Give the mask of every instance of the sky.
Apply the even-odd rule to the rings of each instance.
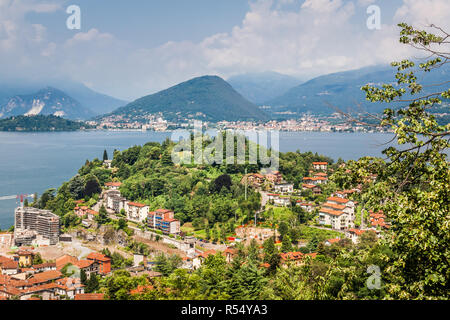
[[[397,23],[404,21],[424,29],[431,22],[450,31],[450,0],[127,0],[0,0],[0,79],[42,80],[56,78],[80,82],[95,90],[121,99],[132,100],[198,76],[217,75],[226,79],[232,75],[268,71],[274,71],[303,79],[311,78],[320,75],[398,60],[418,54],[398,42],[399,30]],[[69,30],[65,24],[70,15],[65,11],[72,4],[80,7],[81,28]],[[380,8],[380,28],[370,30],[366,23],[370,15],[366,9],[373,4]]]

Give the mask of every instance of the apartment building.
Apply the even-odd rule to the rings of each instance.
[[[16,245],[30,245],[30,240],[33,240],[31,233],[35,233],[35,235],[41,236],[49,241],[50,246],[58,243],[60,231],[60,221],[59,217],[48,210],[42,210],[30,207],[18,207],[15,211],[15,232],[14,236]]]
[[[164,209],[159,209],[155,211],[148,214],[147,223],[150,228],[160,230],[165,234],[171,234],[176,235],[180,233],[180,221],[174,218],[174,212],[170,210]]]
[[[144,204],[132,202],[128,202],[125,206],[125,210],[127,215],[127,219],[131,221],[138,222],[138,223],[142,222],[146,220],[149,212],[149,206],[148,206]]]

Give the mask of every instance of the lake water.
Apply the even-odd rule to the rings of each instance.
[[[142,145],[150,141],[161,142],[172,133],[129,131],[90,131],[86,132],[39,133],[16,133],[0,132],[0,229],[9,228],[14,222],[14,209],[17,205],[16,194],[32,194],[36,191],[39,195],[48,188],[57,188],[64,182],[74,176],[87,159],[102,158],[104,149],[108,150],[108,155],[112,157],[114,149],[123,150],[135,145]],[[314,132],[281,132],[280,137],[280,152],[300,150],[302,152],[310,151],[329,156],[335,160],[340,157],[346,160],[352,159],[356,160],[363,156],[381,156],[381,151],[386,148],[385,144],[393,135],[380,133],[336,133]]]

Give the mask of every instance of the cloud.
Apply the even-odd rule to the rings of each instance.
[[[401,21],[417,24],[432,22],[448,28],[450,17],[450,3],[446,0],[405,0],[396,11],[392,22],[384,21],[381,30],[367,30],[365,22],[366,12],[364,6],[374,2],[369,0],[258,0],[250,2],[250,7],[241,24],[226,32],[211,35],[198,42],[185,41],[169,42],[155,48],[146,48],[95,28],[74,34],[70,39],[60,42],[48,38],[45,28],[41,25],[30,25],[24,17],[30,12],[50,12],[61,9],[52,2],[45,3],[29,0],[0,0],[0,66],[3,73],[21,75],[25,77],[43,77],[57,75],[88,84],[95,89],[121,98],[132,99],[163,89],[196,76],[215,74],[225,77],[241,73],[271,70],[296,76],[314,76],[397,60],[411,55],[411,49],[398,43],[399,29],[396,24]]]

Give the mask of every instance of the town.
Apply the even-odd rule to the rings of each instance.
[[[363,233],[371,233],[378,238],[383,237],[383,232],[391,227],[383,212],[374,212],[363,207],[355,199],[361,191],[361,186],[348,190],[335,190],[321,202],[320,198],[333,170],[328,162],[312,162],[308,177],[303,177],[300,189],[294,189],[294,183],[285,180],[279,171],[243,174],[240,184],[260,194],[261,202],[253,220],[235,227],[233,234],[220,241],[210,241],[205,237],[185,232],[173,210],[162,208],[151,211],[148,204],[128,200],[121,193],[122,182],[118,181],[109,181],[104,184],[97,202],[77,200],[72,213],[80,219],[80,226],[63,235],[60,217],[48,210],[34,208],[24,201],[16,210],[14,231],[0,233],[0,299],[41,300],[73,299],[78,300],[105,300],[105,292],[96,292],[96,286],[91,284],[113,274],[114,270],[124,268],[124,263],[120,267],[114,266],[114,257],[123,255],[129,260],[125,268],[132,276],[144,276],[150,279],[163,276],[157,267],[161,255],[169,257],[173,255],[179,257],[180,263],[176,266],[189,272],[199,269],[208,257],[220,253],[230,265],[238,253],[237,246],[242,244],[249,245],[255,242],[261,245],[271,238],[276,246],[285,246],[288,236],[284,236],[281,225],[274,226],[268,223],[270,212],[296,208],[312,217],[309,228],[336,236],[322,240],[322,245],[330,246],[346,239],[357,245]],[[280,265],[286,267],[303,264],[308,257],[314,259],[317,255],[317,249],[304,251],[310,244],[298,240],[288,251],[282,248],[280,255]],[[119,232],[106,228],[99,223],[105,216],[124,225]],[[144,244],[152,250],[136,250],[127,252],[124,248],[131,242]],[[153,285],[142,285],[129,291],[130,295],[141,293]],[[105,159],[101,165],[106,170],[114,171],[113,161]],[[271,268],[268,262],[260,264],[260,268]],[[338,168],[345,169],[345,163],[341,163]],[[375,181],[376,176],[371,176],[369,181]],[[124,231],[133,235],[132,240]]]

